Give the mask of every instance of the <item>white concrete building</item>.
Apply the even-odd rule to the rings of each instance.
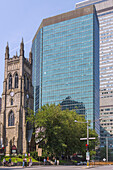
[[[93,4],[94,4],[96,8],[99,21],[100,31],[100,117],[102,117],[101,124],[101,133],[100,131],[101,137],[109,137],[111,138],[108,138],[109,148],[111,148],[113,152],[113,142],[111,136],[112,138],[113,134],[113,0],[86,0],[88,1],[83,1],[79,3],[76,4],[76,8],[79,8]],[[101,147],[104,147],[106,143],[106,142],[105,138],[101,138]]]

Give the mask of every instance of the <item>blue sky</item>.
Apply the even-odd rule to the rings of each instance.
[[[16,50],[19,56],[19,48],[22,37],[23,37],[25,45],[25,57],[28,57],[32,42],[32,40],[42,20],[45,18],[60,14],[66,12],[70,11],[75,9],[75,5],[76,3],[82,1],[80,0],[0,0],[0,97],[2,94],[3,89],[4,73],[4,65],[5,53],[5,49],[7,42],[9,43],[10,57],[11,57],[16,54]]]

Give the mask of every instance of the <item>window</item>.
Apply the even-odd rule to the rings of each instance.
[[[11,105],[13,105],[13,99],[11,99]]]
[[[104,110],[106,111],[110,111],[110,109],[108,108],[106,109]]]
[[[12,75],[10,73],[9,78],[9,89],[12,89]]]
[[[8,121],[8,126],[14,126],[14,114],[12,110],[9,114]]]
[[[16,72],[15,77],[15,88],[18,88],[18,74]]]

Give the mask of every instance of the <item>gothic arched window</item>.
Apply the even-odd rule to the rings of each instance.
[[[9,78],[9,89],[12,89],[12,75],[10,73]]]
[[[14,126],[14,114],[12,110],[9,114],[8,121],[8,126]]]
[[[15,88],[18,88],[18,74],[16,72],[15,77]]]
[[[27,90],[29,90],[29,79],[27,77]]]

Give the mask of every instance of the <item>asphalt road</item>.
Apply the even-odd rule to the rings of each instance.
[[[110,170],[113,170],[113,165],[110,165],[106,166],[101,166],[95,167],[91,168],[93,167],[88,168],[85,166],[41,166],[29,167],[31,168],[27,167],[29,168],[17,167],[0,167],[0,170],[19,170],[23,169],[28,170],[81,170],[85,169],[100,170],[108,170],[110,167]]]

